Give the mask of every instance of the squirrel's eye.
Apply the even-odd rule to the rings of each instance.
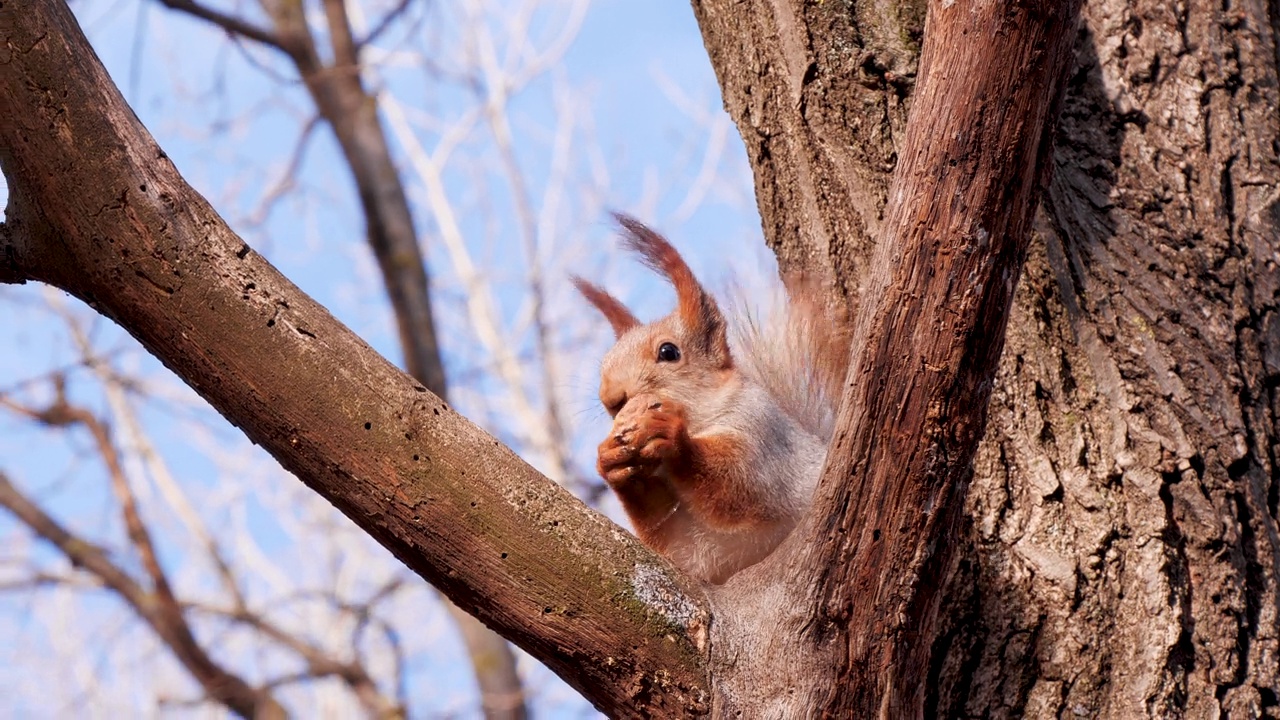
[[[666,342],[660,345],[657,358],[659,362],[674,362],[679,360],[681,356],[680,351],[677,346],[670,342]]]

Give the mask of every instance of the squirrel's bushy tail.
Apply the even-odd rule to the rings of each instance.
[[[730,335],[736,361],[745,373],[761,384],[796,422],[808,432],[827,442],[831,437],[836,409],[841,397],[850,357],[852,333],[846,314],[826,303],[819,286],[805,279],[792,279],[789,291],[782,288],[780,283],[765,293],[751,293],[757,300],[748,301],[746,292],[737,287],[730,293],[729,314]]]

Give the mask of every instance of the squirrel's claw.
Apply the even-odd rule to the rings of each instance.
[[[671,402],[652,397],[633,399],[615,420],[614,432],[599,446],[597,468],[601,476],[612,485],[651,477],[663,463],[678,458],[687,439],[684,413]]]

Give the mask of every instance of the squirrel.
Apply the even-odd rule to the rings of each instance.
[[[670,242],[631,217],[616,215],[625,234],[624,245],[674,286],[678,306],[668,317],[643,325],[624,304],[601,288],[575,275],[572,283],[611,325],[617,340],[602,361],[599,398],[614,423],[609,435],[598,447],[597,471],[618,497],[640,540],[690,575],[715,584],[764,559],[784,540],[809,507],[825,458],[850,352],[848,325],[800,281],[790,283],[799,290],[773,304],[771,316],[762,317],[742,308],[727,318]]]

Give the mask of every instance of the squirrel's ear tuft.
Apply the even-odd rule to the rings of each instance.
[[[571,281],[581,294],[604,315],[614,330],[616,338],[620,338],[625,332],[632,328],[641,325],[638,320],[621,302],[599,287],[577,276],[572,276]]]
[[[677,312],[684,326],[703,349],[727,367],[731,362],[727,337],[727,327],[723,316],[711,295],[705,291],[679,253],[667,240],[634,218],[621,214],[614,214],[615,218],[626,233],[625,244],[629,249],[639,254],[646,265],[665,276],[675,288],[678,302]]]

